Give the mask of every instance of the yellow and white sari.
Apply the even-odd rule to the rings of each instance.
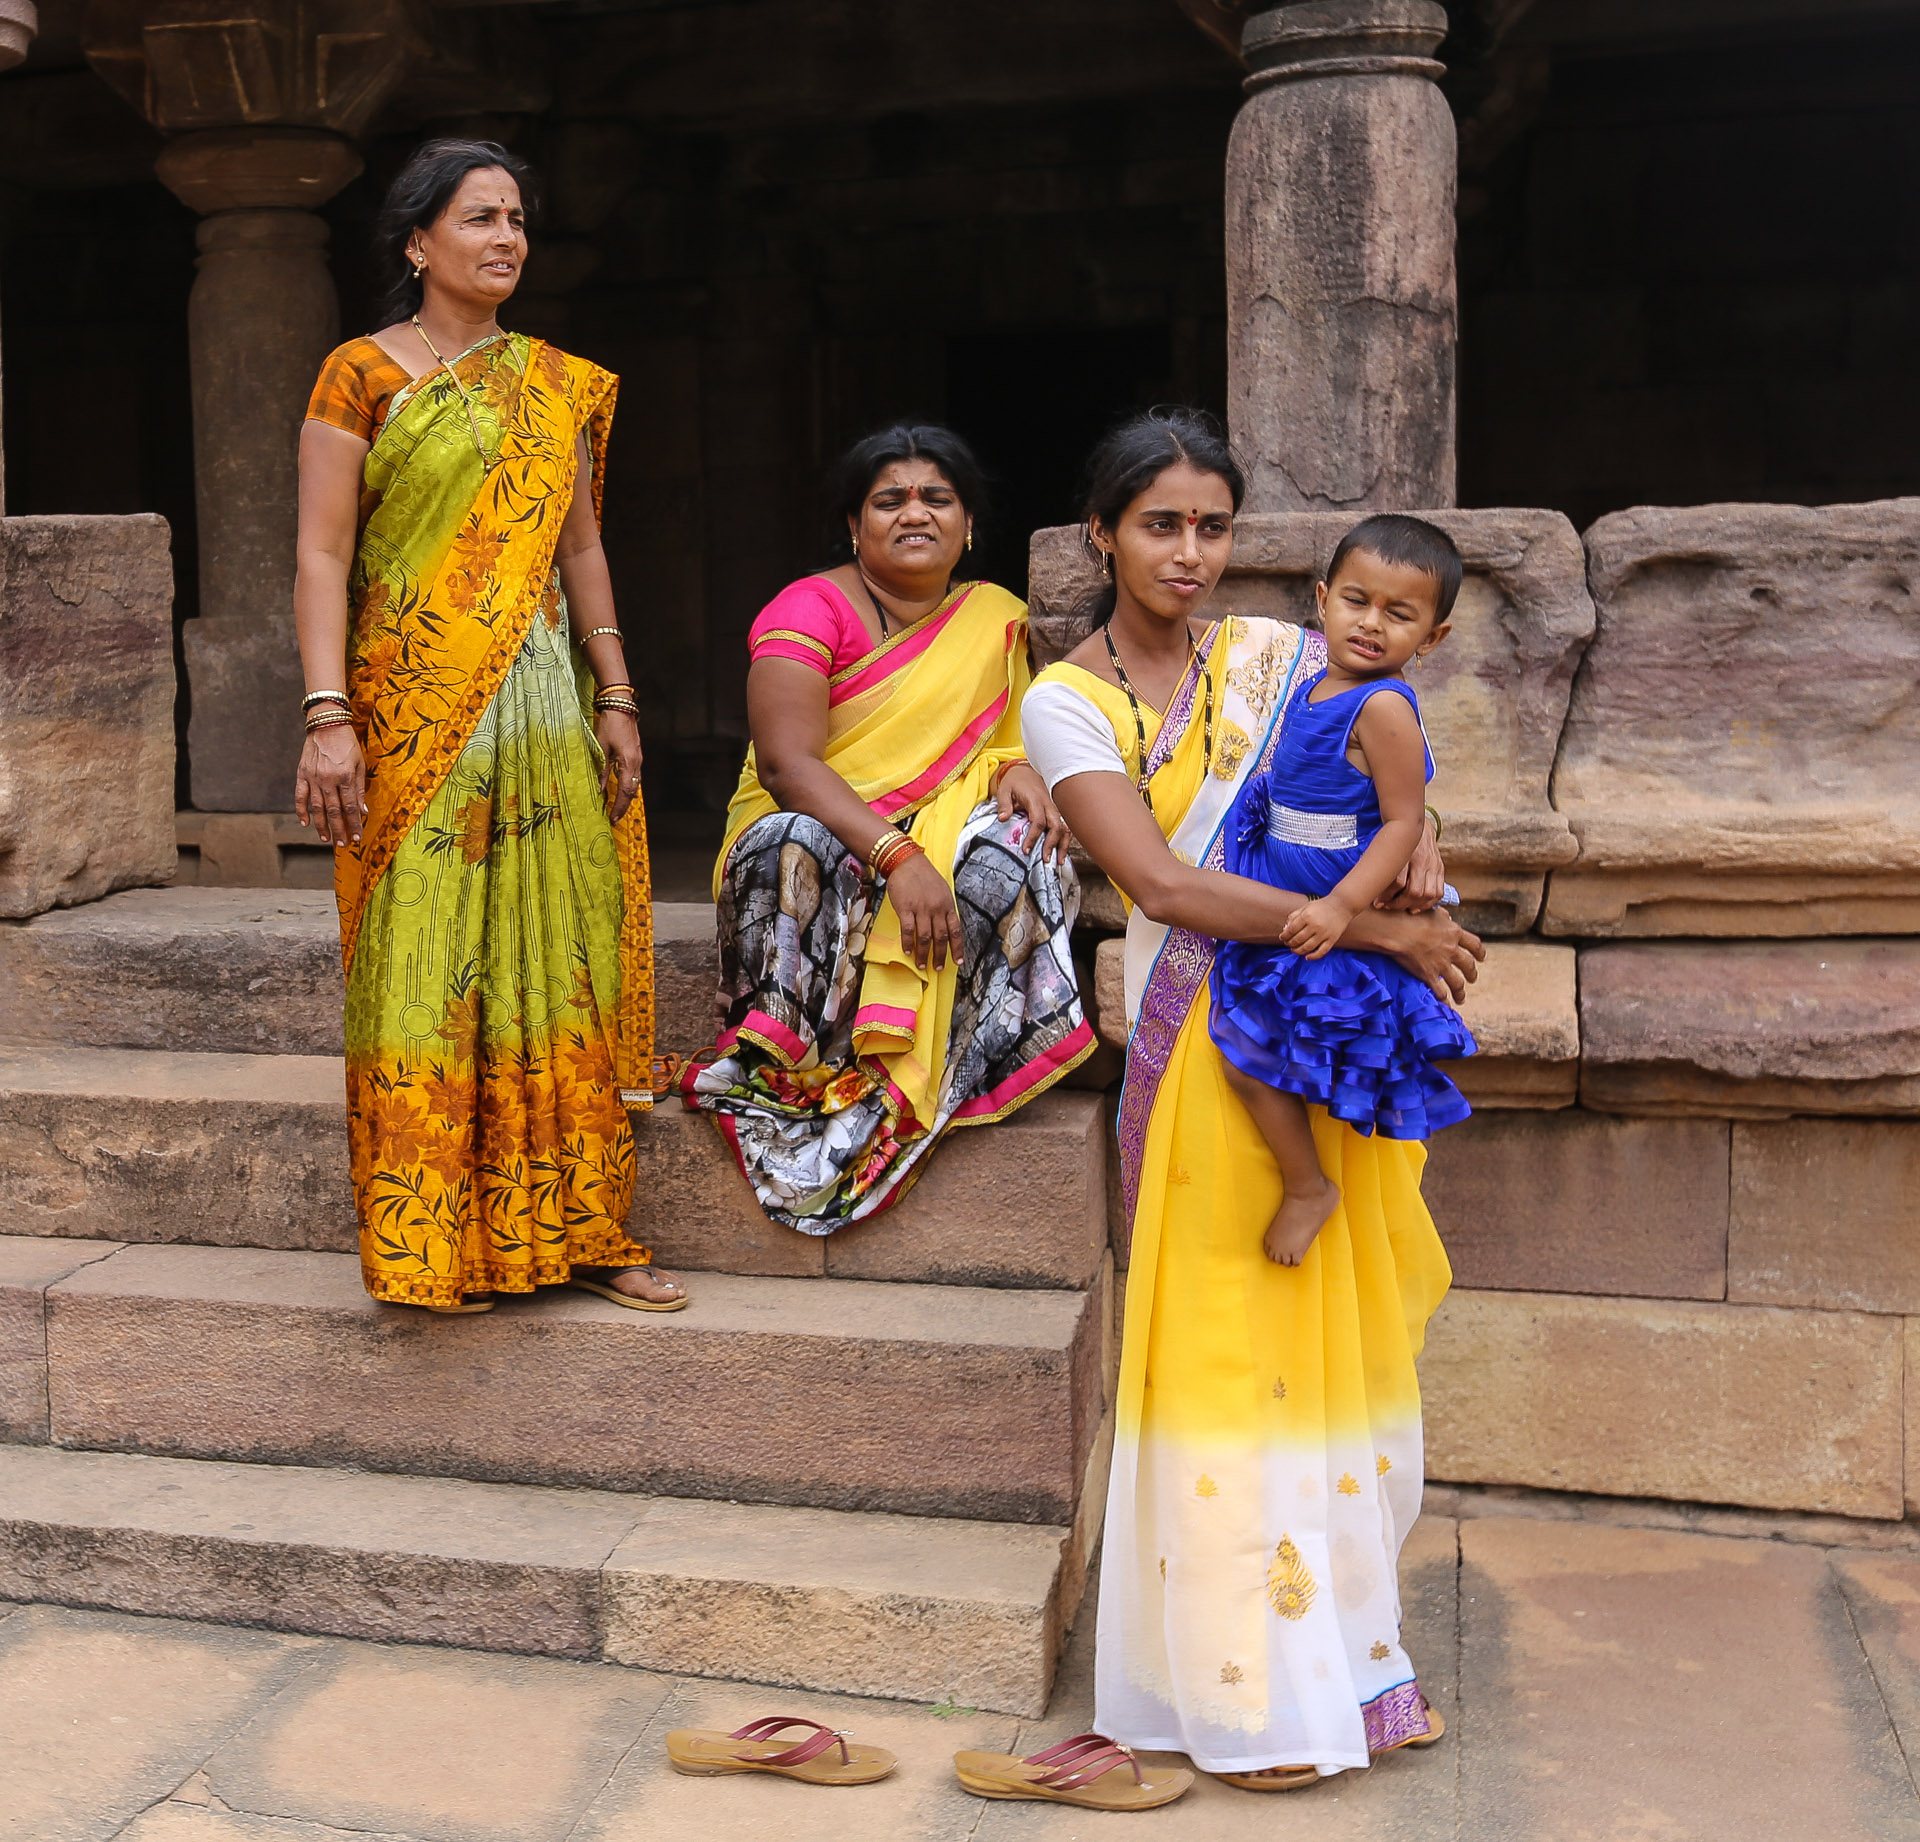
[[[1297,1269],[1270,1263],[1261,1244],[1282,1192],[1274,1158],[1229,1086],[1208,1030],[1208,977],[1218,943],[1131,913],[1125,982],[1131,1043],[1118,1127],[1132,1242],[1098,1618],[1097,1727],[1134,1747],[1182,1751],[1210,1772],[1311,1764],[1330,1774],[1429,1729],[1412,1666],[1401,1646],[1397,1556],[1422,1500],[1423,1453],[1415,1356],[1451,1273],[1419,1188],[1424,1146],[1360,1134],[1310,1107],[1322,1165],[1342,1188],[1342,1203]],[[1227,817],[1243,782],[1270,762],[1290,692],[1324,660],[1320,637],[1277,622],[1234,618],[1219,624],[1146,744],[1153,812],[1182,860],[1218,869]],[[1039,675],[1023,712],[1027,753],[1051,784],[1087,767],[1086,737],[1111,732],[1111,769],[1139,775],[1134,718],[1123,694],[1083,669],[1064,664]],[[1200,712],[1210,682],[1216,714],[1210,762]]]

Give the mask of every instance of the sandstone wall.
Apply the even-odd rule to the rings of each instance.
[[[156,515],[0,518],[0,917],[22,917],[94,899],[116,889],[168,882],[174,873],[175,740],[168,525]]]

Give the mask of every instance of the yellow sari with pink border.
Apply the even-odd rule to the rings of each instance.
[[[1342,1203],[1297,1269],[1267,1261],[1261,1239],[1281,1197],[1279,1169],[1227,1082],[1207,1025],[1214,939],[1153,923],[1135,909],[1125,947],[1130,1046],[1118,1126],[1131,1245],[1097,1629],[1096,1726],[1135,1747],[1184,1752],[1209,1772],[1315,1764],[1325,1773],[1368,1764],[1370,1754],[1429,1730],[1413,1667],[1401,1646],[1397,1556],[1420,1507],[1424,1459],[1415,1357],[1451,1274],[1419,1190],[1425,1146],[1361,1134],[1309,1107],[1322,1165],[1342,1187]],[[1152,807],[1177,856],[1219,869],[1227,816],[1243,782],[1270,762],[1290,692],[1324,660],[1320,637],[1278,622],[1232,618],[1218,624],[1147,743]],[[1099,710],[1130,773],[1139,771],[1133,715],[1123,694],[1080,667],[1057,665],[1038,681],[1069,688]],[[1211,761],[1200,714],[1210,684],[1217,716]]]
[[[613,827],[600,794],[601,753],[591,727],[591,677],[573,642],[553,556],[575,491],[598,495],[617,380],[598,367],[520,334],[493,337],[398,393],[365,458],[359,544],[350,576],[349,693],[368,761],[367,818],[359,844],[335,852],[346,982],[346,1057],[351,1165],[366,1289],[380,1300],[432,1305],[567,1281],[575,1264],[633,1264],[649,1257],[623,1233],[635,1175],[627,1105],[651,1102],[652,979],[646,835],[639,799]],[[592,472],[578,478],[583,434]]]

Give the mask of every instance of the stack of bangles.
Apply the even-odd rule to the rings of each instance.
[[[621,711],[634,717],[637,721],[640,711],[634,688],[629,682],[601,686],[595,696],[593,706],[596,712]]]
[[[304,727],[309,734],[326,728],[352,724],[353,718],[348,698],[344,692],[323,690],[307,693],[303,699]]]
[[[867,855],[867,866],[876,879],[885,880],[903,863],[912,857],[925,855],[923,848],[908,835],[889,825],[880,835]]]

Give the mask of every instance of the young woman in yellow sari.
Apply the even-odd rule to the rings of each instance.
[[[1025,744],[1078,838],[1132,901],[1124,980],[1131,1036],[1118,1133],[1133,1236],[1098,1618],[1096,1717],[1102,1732],[1135,1747],[1172,1750],[1250,1790],[1287,1789],[1437,1736],[1401,1642],[1396,1559],[1420,1505],[1423,1469],[1415,1357],[1450,1270],[1419,1190],[1424,1146],[1361,1134],[1312,1107],[1313,1134],[1343,1199],[1298,1268],[1270,1262],[1261,1245],[1280,1198],[1274,1157],[1230,1087],[1208,1028],[1208,974],[1220,938],[1274,942],[1301,897],[1221,872],[1224,824],[1240,786],[1270,761],[1290,695],[1323,653],[1318,636],[1273,620],[1196,618],[1230,557],[1241,478],[1223,439],[1205,417],[1160,411],[1116,432],[1097,457],[1089,535],[1113,581],[1111,618],[1065,662],[1040,674],[1024,705]],[[1481,949],[1432,903],[1443,887],[1430,841],[1415,859],[1404,904],[1429,910],[1358,916],[1343,944],[1391,954],[1438,990],[1462,991]]]
[[[687,1102],[714,1113],[761,1205],[773,1219],[813,1235],[877,1213],[903,1194],[946,1129],[1000,1120],[1065,1074],[1093,1050],[1068,947],[1077,894],[1059,815],[1020,749],[1018,711],[1029,677],[1026,606],[993,585],[956,581],[982,494],[977,463],[955,435],[932,425],[899,425],[860,442],[842,462],[836,496],[846,562],[789,586],[754,623],[747,691],[752,738],[715,875],[721,957],[720,1040],[685,1076]]]
[[[598,533],[600,483],[617,379],[596,366],[498,326],[494,314],[516,286],[526,254],[519,163],[493,142],[441,141],[424,146],[393,182],[378,234],[397,275],[384,330],[340,347],[322,369],[303,432],[296,616],[308,694],[295,809],[333,847],[347,981],[346,1036],[350,1152],[365,1282],[375,1299],[441,1311],[489,1310],[492,1296],[577,1280],[637,1308],[677,1309],[687,1298],[623,1233],[635,1174],[627,1106],[651,1103],[650,916],[638,729]]]

